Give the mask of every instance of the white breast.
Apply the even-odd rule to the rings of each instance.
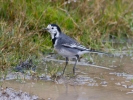
[[[58,53],[59,54],[64,57],[73,58],[77,58],[74,56],[76,55],[71,52],[67,50],[62,48],[63,49],[58,50],[56,47],[55,49]]]

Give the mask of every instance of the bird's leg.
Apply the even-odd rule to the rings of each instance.
[[[73,73],[75,76],[75,68],[77,63],[79,59],[79,55],[76,55],[74,67],[73,65]]]
[[[63,74],[62,75],[64,74],[66,67],[68,63],[68,59],[69,60],[67,56],[66,58],[66,62],[65,66],[63,70]]]

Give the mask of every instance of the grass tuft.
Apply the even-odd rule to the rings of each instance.
[[[104,48],[108,48],[113,47],[109,42],[103,43],[103,40],[110,40],[110,36],[112,36],[119,40],[125,38],[131,38],[133,34],[133,5],[132,0],[77,0],[74,3],[74,0],[37,0],[1,0],[0,3],[0,69],[3,70],[12,66],[16,66],[20,60],[25,60],[34,56],[39,57],[41,52],[45,53],[45,51],[49,52],[49,50],[52,51],[50,37],[48,33],[41,33],[40,30],[45,27],[50,23],[55,23],[59,25],[63,31],[63,32],[72,37],[83,44],[88,47],[92,47],[98,49]]]

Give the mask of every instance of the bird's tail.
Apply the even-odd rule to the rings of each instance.
[[[88,53],[93,53],[102,54],[109,55],[113,55],[111,53],[101,52],[103,51],[98,51],[94,49],[90,49],[89,51],[91,52]]]

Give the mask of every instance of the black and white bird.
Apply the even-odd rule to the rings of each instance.
[[[66,67],[68,63],[69,58],[73,58],[75,59],[75,63],[73,67],[73,74],[75,74],[75,68],[80,56],[80,55],[91,52],[98,52],[91,49],[89,49],[79,43],[75,40],[68,36],[63,33],[58,25],[54,24],[49,24],[45,30],[46,30],[50,33],[52,40],[52,42],[54,46],[54,48],[57,52],[57,53],[66,58],[66,63],[64,68],[63,73],[64,74]]]

